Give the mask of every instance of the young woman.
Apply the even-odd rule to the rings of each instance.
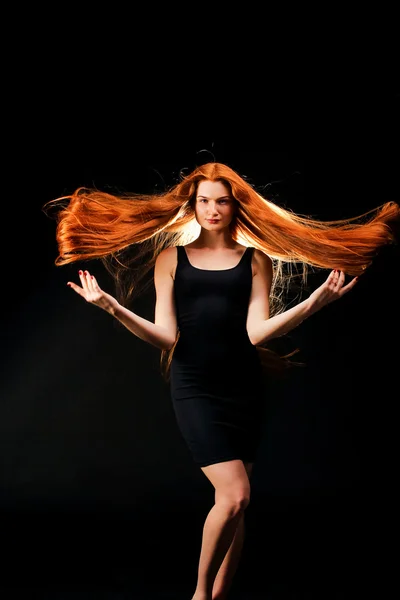
[[[119,295],[118,299],[103,290],[89,270],[79,271],[80,284],[71,281],[67,284],[86,301],[106,311],[142,340],[159,348],[164,372],[169,378],[173,406],[179,427],[193,458],[215,489],[215,502],[205,521],[199,562],[197,583],[192,600],[214,600],[226,598],[239,560],[244,537],[244,513],[250,498],[250,478],[261,435],[263,400],[263,375],[261,350],[269,341],[290,331],[323,307],[352,290],[381,247],[395,241],[393,225],[398,221],[400,212],[397,203],[388,202],[365,214],[346,220],[323,222],[294,214],[263,197],[228,165],[212,162],[197,168],[169,190],[155,194],[114,195],[94,189],[79,188],[71,195],[51,201],[45,208],[57,207],[57,239],[59,254],[55,262],[59,266],[83,260],[101,259],[115,278]],[[305,282],[308,265],[329,270],[326,279],[308,298],[285,310],[284,292],[292,276],[292,264],[299,268]],[[127,307],[128,300],[139,287],[146,273],[153,274],[156,297],[154,322],[144,319]]]

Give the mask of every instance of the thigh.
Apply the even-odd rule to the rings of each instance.
[[[206,466],[201,468],[204,473],[214,487],[216,492],[222,493],[226,495],[248,495],[250,492],[249,472],[251,472],[251,463],[244,464],[242,460],[230,460]]]

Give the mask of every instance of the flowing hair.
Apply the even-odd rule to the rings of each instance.
[[[396,202],[390,201],[360,215],[346,219],[323,221],[295,213],[262,196],[256,189],[229,166],[216,162],[210,162],[194,169],[190,174],[180,174],[180,181],[165,191],[150,194],[130,193],[109,193],[93,188],[80,187],[71,194],[47,202],[43,207],[44,213],[57,221],[56,236],[58,255],[55,260],[56,267],[71,263],[100,259],[115,281],[118,300],[126,304],[136,295],[145,290],[152,281],[150,276],[158,254],[167,247],[185,245],[195,240],[201,231],[195,217],[194,207],[197,187],[202,180],[218,181],[227,185],[236,204],[235,216],[230,225],[232,238],[239,243],[259,249],[271,258],[273,265],[273,276],[270,295],[270,316],[285,310],[286,295],[294,276],[300,280],[300,289],[306,284],[308,268],[329,269],[336,268],[351,276],[361,275],[372,262],[380,248],[396,241],[394,225],[399,220],[400,208]],[[259,345],[263,365],[280,368],[288,365],[287,358],[296,352],[279,357],[264,345]],[[171,350],[162,350],[160,362],[163,374],[167,379],[175,346],[180,332]]]

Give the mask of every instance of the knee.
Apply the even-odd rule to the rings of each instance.
[[[227,496],[217,496],[216,500],[225,505],[231,517],[234,517],[239,514],[245,511],[250,501],[250,492],[245,491],[234,494],[230,494]]]
[[[237,497],[237,505],[240,513],[246,509],[250,502],[250,493],[245,493]]]

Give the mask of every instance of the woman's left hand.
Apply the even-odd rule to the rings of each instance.
[[[347,285],[344,285],[345,279],[345,275],[343,271],[334,270],[329,275],[323,284],[316,289],[308,298],[310,314],[316,312],[324,306],[340,298],[352,289],[356,284],[358,280],[358,277],[354,277]]]

